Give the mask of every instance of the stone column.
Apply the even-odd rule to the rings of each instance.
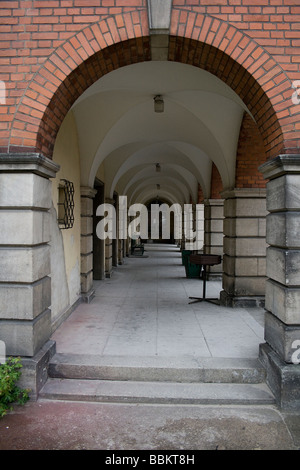
[[[116,228],[116,238],[112,240],[112,265],[113,267],[117,267],[119,263],[119,237],[118,233],[119,229],[118,222],[118,212],[119,210],[118,197],[116,194],[114,197],[114,204],[116,216],[115,226]]]
[[[93,199],[98,191],[90,187],[81,187],[81,291],[83,300],[88,303],[93,299],[95,292],[93,286]]]
[[[180,244],[180,251],[185,250],[185,241],[186,243],[185,236],[185,213],[183,209],[182,211],[182,230]]]
[[[234,307],[264,306],[266,273],[266,237],[265,233],[266,219],[266,190],[254,188],[247,189],[237,189],[222,192],[222,197],[224,197],[224,245],[223,268],[223,289],[220,298],[222,304]]]
[[[113,240],[107,237],[105,240],[105,277],[107,278],[111,278],[113,273]],[[115,199],[106,197],[105,199],[105,203],[108,204],[115,206]]]
[[[39,154],[2,154],[0,160],[0,316],[1,321],[0,334],[0,340],[5,342],[7,356],[21,356],[23,360],[23,383],[32,390],[34,396],[45,379],[44,368],[40,366],[56,344],[49,341],[51,333],[51,272],[49,243],[50,239],[49,220],[49,211],[52,202],[51,185],[50,178],[54,178],[59,168],[55,163]]]
[[[123,264],[124,256],[124,241],[119,239],[118,242],[118,264],[121,265]]]
[[[205,222],[204,211],[204,204],[197,204],[196,207],[194,214],[195,212],[195,219],[196,217],[195,223],[196,239],[195,248],[198,253],[203,252],[204,242],[205,230],[204,226]]]
[[[224,208],[224,199],[205,199],[204,204],[204,252],[206,254],[215,254],[223,257],[223,230]],[[218,265],[212,266],[207,271],[208,275],[208,279],[222,279],[223,266],[223,260],[222,263]]]
[[[300,267],[300,156],[282,155],[261,166],[260,170],[268,181],[267,186],[267,208],[269,212],[267,219],[267,243],[270,245],[267,250],[267,274],[268,278],[266,284],[265,343],[260,348],[260,357],[266,367],[267,373],[267,380],[280,406],[287,409],[300,409]]]

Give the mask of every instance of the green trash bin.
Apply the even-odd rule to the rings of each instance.
[[[198,278],[200,277],[201,269],[201,265],[195,264],[190,263],[189,259],[188,258],[186,265],[185,264],[186,276],[188,278]]]
[[[182,265],[184,265],[185,266],[188,261],[188,257],[192,254],[192,251],[190,250],[182,250]]]
[[[200,276],[201,269],[201,265],[192,264],[189,260],[189,256],[193,253],[191,250],[182,250],[182,263],[185,267],[186,275],[187,278],[199,278]]]

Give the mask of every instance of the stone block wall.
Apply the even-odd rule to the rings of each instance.
[[[82,187],[81,190],[81,291],[84,301],[88,302],[94,297],[93,280],[93,199],[97,191],[88,187]]]
[[[50,337],[51,331],[51,281],[50,250],[49,211],[51,204],[51,184],[49,177],[54,176],[58,168],[55,164],[34,153],[31,157],[20,155],[15,157],[3,154],[0,163],[0,219],[2,219],[0,241],[0,274],[1,322],[0,339],[5,342],[7,355],[34,356]]]
[[[299,156],[279,156],[278,158],[263,165],[261,169],[266,179],[269,179],[267,186],[267,207],[268,211],[266,237],[269,246],[267,252],[267,274],[266,291],[265,344],[261,345],[260,356],[267,370],[267,380],[273,391],[279,404],[283,407],[289,409],[300,409],[300,374],[299,359],[300,333],[300,294],[299,290],[300,280],[300,251],[299,232],[300,226],[299,195]]]
[[[266,191],[261,189],[236,189],[232,191],[223,191],[224,203],[224,230],[223,287],[224,291],[221,294],[222,302],[227,305],[240,306],[263,305],[264,301],[266,274],[266,217],[267,213],[266,208]]]

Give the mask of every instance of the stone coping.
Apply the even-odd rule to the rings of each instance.
[[[38,153],[22,153],[14,154],[6,153],[0,155],[0,172],[31,172],[43,177],[50,178],[54,178],[56,174],[59,170],[60,166],[48,158]]]

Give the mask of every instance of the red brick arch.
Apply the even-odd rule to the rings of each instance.
[[[55,50],[34,76],[22,98],[15,114],[10,133],[9,151],[27,150],[40,152],[51,158],[56,136],[63,119],[74,102],[85,90],[103,75],[119,67],[151,59],[148,20],[146,11],[142,10],[134,15],[130,12],[109,17],[85,28]],[[295,136],[295,117],[290,109],[291,83],[281,68],[263,48],[242,32],[229,24],[217,19],[197,13],[173,9],[171,23],[169,54],[169,60],[185,63],[200,67],[214,74],[230,86],[243,100],[254,116],[264,140],[268,157],[277,156],[281,151],[286,153],[300,151],[300,145]]]
[[[210,16],[177,8],[172,11],[169,54],[169,60],[179,61],[205,69],[215,75],[226,83],[239,95],[255,118],[263,138],[267,155],[270,158],[282,153],[300,153],[300,140],[296,125],[299,118],[292,103],[291,97],[293,92],[291,81],[281,67],[264,48],[259,45],[251,38],[231,24]]]
[[[29,84],[15,114],[10,135],[9,152],[29,150],[42,153],[51,159],[56,136],[60,126],[69,109],[79,96],[91,85],[105,74],[122,66],[144,61],[150,60],[150,53],[148,20],[146,11],[142,10],[138,12],[115,15],[88,26],[68,40],[54,51],[35,75]]]

